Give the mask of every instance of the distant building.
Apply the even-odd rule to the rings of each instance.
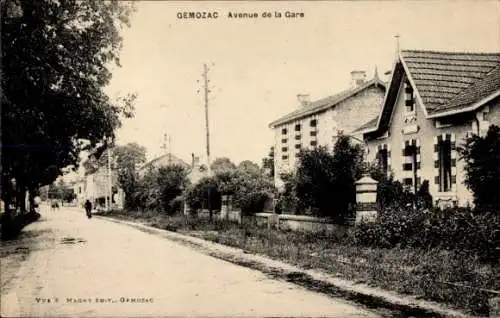
[[[379,114],[359,128],[356,132],[361,134],[367,145],[369,161],[377,161],[388,173],[392,172],[395,178],[403,182],[410,190],[415,191],[424,180],[428,180],[434,203],[441,206],[450,205],[465,205],[472,200],[472,195],[464,184],[464,164],[459,158],[457,149],[469,134],[484,135],[491,124],[500,125],[500,53],[466,53],[402,50],[398,55],[395,61],[390,82]]]
[[[79,179],[71,182],[70,183],[71,188],[73,189],[73,193],[75,194],[75,204],[78,206],[82,206],[84,203],[86,199],[85,188],[85,179]]]
[[[105,207],[107,198],[109,197],[109,187],[110,187],[107,167],[100,167],[93,172],[86,175],[83,183],[84,191],[83,201],[88,199],[95,205]],[[120,187],[118,181],[118,175],[116,169],[111,169],[111,192],[112,196],[111,198],[112,208],[122,209],[124,205],[124,192]]]
[[[191,164],[186,163],[186,162],[174,155],[169,153],[158,157],[148,162],[139,168],[139,174],[141,177],[145,175],[148,170],[153,169],[157,169],[161,167],[166,167],[172,165],[178,165],[184,168],[188,173],[187,177],[191,184],[195,184],[202,178],[208,175],[207,170],[205,166],[200,164],[200,159],[193,154],[192,155],[192,160]]]
[[[361,125],[378,114],[385,94],[385,83],[379,79],[376,71],[373,79],[366,81],[366,73],[362,71],[352,71],[352,84],[350,88],[335,95],[311,102],[307,95],[297,95],[300,102],[299,109],[272,122],[269,127],[275,131],[274,156],[274,171],[275,185],[280,188],[282,184],[280,173],[294,171],[297,161],[296,157],[301,149],[310,149],[321,145],[333,150],[335,138],[341,130],[344,134],[349,134]]]
[[[160,156],[146,163],[139,168],[138,172],[141,177],[145,175],[148,170],[153,169],[157,169],[161,167],[164,167],[174,165],[178,165],[183,167],[187,169],[190,168],[190,165],[181,159],[174,155],[170,153],[168,153]]]

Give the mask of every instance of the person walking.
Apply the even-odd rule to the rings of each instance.
[[[87,199],[84,205],[85,207],[87,217],[90,219],[92,216],[91,214],[92,206],[91,202]]]

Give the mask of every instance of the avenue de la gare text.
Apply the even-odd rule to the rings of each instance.
[[[264,11],[260,13],[254,12],[228,12],[225,17],[232,19],[260,18],[302,18],[306,15],[302,12],[287,11],[283,12],[275,11]],[[205,11],[189,12],[177,12],[177,18],[186,20],[191,19],[217,19],[225,15],[221,15],[218,11]]]

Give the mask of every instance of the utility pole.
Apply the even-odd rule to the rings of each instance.
[[[209,94],[211,91],[209,87],[209,83],[208,74],[209,69],[206,63],[203,66],[203,79],[204,101],[205,114],[206,136],[206,144],[207,164],[207,168],[208,176],[211,176],[211,170],[210,166],[211,162],[210,157],[210,143],[209,120],[208,106],[209,98]],[[212,220],[211,196],[211,191],[209,186],[207,193],[207,207],[209,211],[209,218],[211,222]]]
[[[165,155],[169,154],[167,155],[169,156],[168,161],[169,165],[170,165],[172,160],[171,151],[171,136],[166,133],[165,132],[163,142],[161,147]]]
[[[209,124],[208,103],[209,98],[208,98],[210,90],[208,86],[209,81],[208,76],[208,72],[209,70],[207,64],[204,64],[203,78],[204,80],[204,101],[205,113],[206,135],[206,146],[207,160],[207,164],[208,174],[211,175],[211,171],[210,166],[211,163],[210,158],[210,141]]]

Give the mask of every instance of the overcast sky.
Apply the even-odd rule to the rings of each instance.
[[[203,94],[196,92],[201,88],[203,63],[210,63],[209,77],[213,86],[209,107],[212,160],[218,157],[229,157],[236,163],[248,159],[260,164],[273,142],[273,133],[267,126],[272,120],[298,108],[297,93],[308,93],[313,100],[331,95],[349,86],[351,70],[366,70],[370,79],[377,64],[380,75],[392,67],[396,44],[394,35],[399,34],[401,48],[461,51],[500,51],[500,6],[498,1],[432,1],[428,2],[414,1],[294,2],[178,2],[138,1],[131,28],[123,30],[124,45],[121,57],[122,68],[114,70],[114,76],[108,91],[113,98],[117,93],[138,92],[135,118],[126,120],[118,133],[119,143],[136,142],[147,147],[149,160],[160,153],[164,133],[171,135],[171,152],[186,160],[190,160],[191,154],[204,155],[205,149]],[[228,12],[256,12],[260,14],[266,11],[291,11],[305,13],[303,18],[285,18],[227,19]],[[218,19],[193,20],[177,19],[177,13],[186,11],[218,11]]]

